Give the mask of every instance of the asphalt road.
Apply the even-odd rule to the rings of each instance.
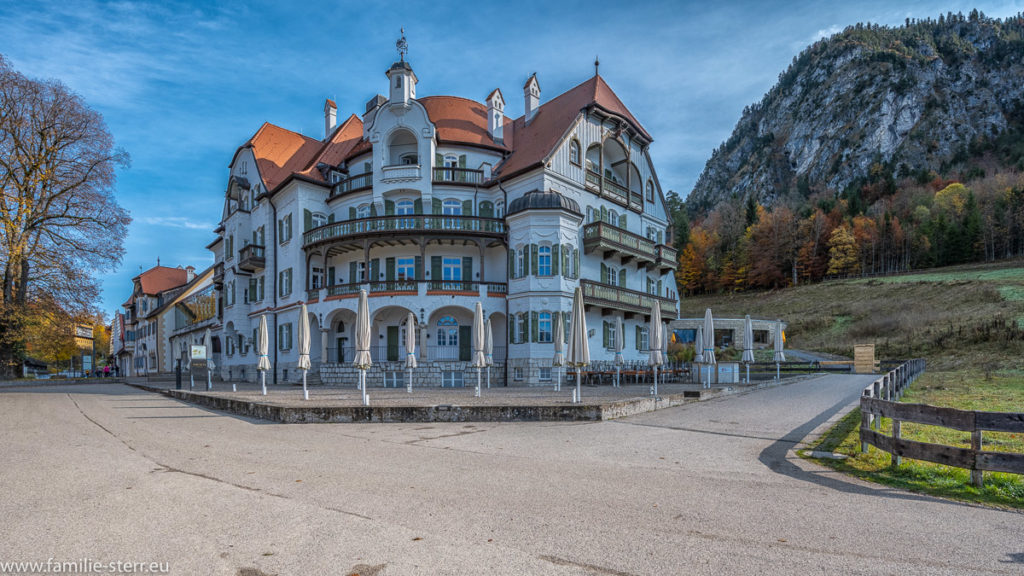
[[[88,559],[169,562],[172,574],[258,575],[263,574],[572,574],[576,575],[705,574],[1024,574],[1024,514],[964,505],[859,482],[794,457],[793,444],[840,415],[870,378],[834,375],[605,423],[349,425],[278,425],[221,415],[117,384],[0,390],[0,562]]]

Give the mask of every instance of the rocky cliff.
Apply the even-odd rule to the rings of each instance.
[[[751,197],[769,204],[781,196],[824,190],[838,194],[867,178],[911,176],[932,171],[943,173],[961,168],[993,139],[1024,125],[1024,16],[994,21],[975,11],[968,15],[950,14],[935,20],[910,21],[896,28],[859,24],[803,50],[760,102],[746,109],[729,139],[714,151],[687,202],[691,212],[705,211],[724,199]]]

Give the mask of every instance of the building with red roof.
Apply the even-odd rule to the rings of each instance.
[[[403,385],[407,317],[415,318],[417,368],[414,385],[462,385],[471,354],[473,306],[480,301],[492,328],[494,345],[492,379],[501,384],[546,384],[552,377],[553,338],[559,321],[567,328],[574,288],[583,288],[592,357],[597,363],[614,361],[619,319],[625,324],[623,352],[626,361],[647,359],[647,323],[656,305],[665,323],[678,316],[674,277],[677,261],[664,196],[648,151],[654,139],[597,72],[568,91],[543,102],[538,76],[532,74],[523,85],[523,115],[507,116],[503,91],[493,88],[482,102],[451,96],[416,96],[417,75],[404,57],[386,70],[387,90],[369,100],[363,112],[338,121],[336,102],[324,102],[324,135],[317,139],[266,123],[235,152],[230,162],[221,220],[210,248],[216,256],[214,282],[223,303],[221,376],[235,380],[256,380],[255,328],[264,314],[270,328],[271,382],[297,381],[299,310],[306,303],[311,327],[311,377],[334,384],[351,384],[356,300],[361,288],[369,294],[373,367],[370,385]]]

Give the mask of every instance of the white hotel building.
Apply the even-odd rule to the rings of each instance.
[[[328,99],[324,109],[325,135],[322,141],[266,123],[233,155],[218,238],[207,247],[216,255],[214,283],[221,292],[221,376],[238,381],[257,377],[253,337],[261,314],[267,314],[274,374],[267,381],[290,382],[300,379],[296,333],[301,302],[307,304],[312,331],[310,378],[317,376],[326,384],[351,384],[356,298],[361,287],[369,293],[374,367],[368,376],[371,385],[403,385],[404,325],[409,311],[417,318],[419,369],[415,371],[414,385],[461,385],[469,364],[473,307],[479,300],[493,325],[495,348],[492,383],[531,386],[550,380],[555,316],[568,317],[575,287],[583,286],[592,360],[612,361],[617,316],[624,319],[626,361],[646,358],[646,324],[653,304],[659,303],[665,323],[677,317],[678,303],[673,277],[677,262],[665,202],[648,150],[653,139],[598,74],[544,104],[535,75],[524,86],[524,115],[507,118],[502,91],[494,89],[483,103],[451,96],[416,97],[417,77],[409,63],[400,60],[387,69],[388,95],[372,97],[361,117],[352,115],[337,124],[336,105]]]

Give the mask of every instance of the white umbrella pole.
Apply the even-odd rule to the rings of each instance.
[[[476,398],[481,396],[481,368],[477,366],[477,383],[475,393]]]
[[[489,390],[490,386],[490,367],[488,364],[487,371],[487,387]]]
[[[266,382],[264,381],[266,380],[265,375],[266,377],[265,371],[260,370],[261,375],[262,395],[266,396],[267,394]]]
[[[776,380],[780,380],[780,365],[778,362],[776,363],[777,371]]]
[[[411,394],[412,392],[412,370],[410,367],[407,371],[407,392]]]
[[[581,369],[577,367],[576,388],[576,401],[577,403],[581,402]]]
[[[207,391],[211,391],[212,389],[212,374],[210,370],[208,368],[207,373],[208,371],[207,387]]]
[[[653,372],[653,395],[657,395],[658,379],[658,367],[654,365]]]
[[[190,390],[194,389],[194,377],[190,367]]]
[[[232,390],[233,392],[237,392],[237,386],[235,382],[233,380],[232,385]]]
[[[303,370],[303,392],[304,400],[309,400],[307,385],[307,376],[308,370]]]
[[[363,406],[368,405],[368,400],[366,391],[365,380],[365,370],[360,370],[359,384],[362,394]]]
[[[621,387],[620,378],[620,368],[617,364],[616,369],[616,377],[615,386],[617,387]]]
[[[746,383],[748,384],[750,383],[749,372],[749,364],[750,363],[746,364]]]

